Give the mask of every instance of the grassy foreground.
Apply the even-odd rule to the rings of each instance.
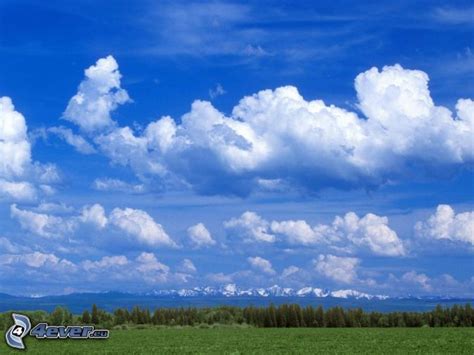
[[[330,328],[301,328],[297,329],[267,328],[214,328],[210,329],[188,328],[156,328],[152,329],[112,330],[109,340],[37,340],[31,337],[25,338],[28,354],[150,354],[289,354],[304,353],[319,354],[426,354],[474,354],[474,328]],[[10,350],[3,341],[0,346],[0,353],[21,354],[16,350]]]

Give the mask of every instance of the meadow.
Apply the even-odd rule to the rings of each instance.
[[[30,337],[24,338],[28,354],[82,354],[236,354],[402,354],[474,354],[474,328],[285,328],[219,327],[200,328],[196,327],[146,327],[142,329],[112,330],[108,340],[40,340]],[[10,349],[1,341],[0,354],[18,354],[22,351]]]

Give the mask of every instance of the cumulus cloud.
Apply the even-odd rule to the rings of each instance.
[[[159,262],[156,257],[153,253],[149,253],[143,252],[136,259],[136,260],[139,264],[139,266],[138,270],[142,272],[147,272],[151,271],[155,272],[158,271],[167,272],[169,271],[169,267]]]
[[[419,221],[415,226],[415,233],[417,237],[438,240],[445,240],[466,243],[474,247],[474,211],[467,212],[456,214],[453,208],[448,205],[439,205],[436,210],[436,213],[432,215],[425,221]]]
[[[53,238],[74,237],[86,226],[91,226],[98,230],[103,230],[106,232],[122,231],[131,236],[130,240],[153,247],[162,246],[177,247],[176,243],[167,234],[161,224],[157,223],[149,214],[142,210],[129,208],[122,209],[116,208],[107,216],[103,205],[97,204],[83,206],[77,213],[65,206],[57,205],[47,206],[43,204],[32,210],[21,209],[15,204],[11,205],[10,210],[11,217],[19,222],[22,229],[31,233],[37,235],[47,238]]]
[[[373,68],[358,75],[355,84],[360,109],[365,116],[317,100],[306,101],[295,87],[289,86],[259,92],[251,96],[244,97],[228,116],[219,111],[209,102],[197,100],[193,103],[190,111],[183,116],[178,124],[168,116],[151,123],[142,134],[137,134],[129,127],[117,128],[109,133],[95,138],[102,152],[115,163],[129,166],[140,176],[173,177],[201,193],[245,195],[261,188],[261,181],[278,181],[282,185],[312,190],[318,190],[325,187],[346,188],[373,187],[391,181],[403,180],[410,171],[426,171],[431,175],[441,170],[472,163],[474,159],[472,146],[474,101],[467,99],[458,100],[455,113],[444,107],[435,105],[428,89],[428,75],[421,71],[404,69],[399,64],[381,69]]]
[[[239,240],[243,238],[244,242],[255,242],[253,241],[271,243],[275,242],[275,236],[269,233],[269,222],[261,218],[260,216],[253,212],[247,211],[242,214],[239,218],[233,218],[228,221],[224,222],[224,226],[229,236]]]
[[[91,206],[87,206],[83,207],[82,212],[80,217],[79,217],[82,222],[94,225],[97,229],[103,229],[107,225],[108,221],[107,217],[106,217],[104,208],[99,204],[95,204]]]
[[[388,225],[388,218],[378,216],[374,214],[370,213],[361,218],[357,216],[354,212],[349,212],[343,217],[337,216],[334,220],[331,225],[326,225],[320,224],[313,227],[309,226],[305,221],[290,221],[272,222],[271,226],[271,230],[286,237],[289,243],[297,245],[328,245],[343,248],[368,250],[374,254],[388,256],[400,256],[405,255],[405,249],[403,244],[395,232]]]
[[[192,274],[197,272],[197,270],[194,264],[191,260],[186,258],[186,259],[183,260],[180,266],[179,271],[184,272],[182,273]]]
[[[424,290],[427,291],[431,291],[432,287],[430,283],[431,281],[430,279],[426,274],[422,273],[418,273],[414,271],[410,271],[404,274],[403,274],[401,279],[402,281],[410,284],[414,284],[420,287]]]
[[[35,188],[31,183],[27,182],[13,182],[5,180],[0,178],[0,197],[11,198],[14,200],[23,201],[35,200],[37,196],[37,192]]]
[[[351,211],[342,217],[337,216],[330,225],[319,224],[311,227],[305,220],[286,220],[269,222],[254,212],[247,211],[237,218],[224,222],[224,226],[228,235],[236,240],[242,239],[246,242],[267,242],[272,243],[278,241],[288,243],[295,246],[330,247],[349,252],[364,250],[377,255],[388,256],[402,256],[406,254],[404,245],[395,231],[388,226],[388,218],[369,213],[361,218]]]
[[[105,256],[100,259],[95,261],[91,260],[85,260],[80,263],[81,268],[88,272],[88,275],[94,280],[99,280],[104,283],[103,275],[107,275],[107,279],[112,279],[129,284],[135,282],[142,284],[152,285],[165,283],[176,278],[176,274],[173,274],[168,266],[160,262],[153,253],[142,252],[134,259],[130,259],[123,255]]]
[[[96,151],[92,144],[88,142],[85,138],[79,135],[73,133],[72,130],[64,127],[50,127],[47,131],[56,135],[62,139],[68,144],[75,148],[79,153],[86,154],[91,154],[96,153]]]
[[[153,284],[166,282],[171,277],[170,272],[170,268],[166,265],[158,261],[156,257],[153,253],[147,253],[143,252],[136,259],[137,266],[136,269],[141,273],[141,277],[148,283]]]
[[[61,237],[74,231],[76,227],[75,221],[51,215],[25,210],[19,209],[15,203],[10,208],[11,217],[17,220],[22,228],[23,229],[31,233],[47,238]]]
[[[20,254],[8,254],[0,255],[0,265],[4,265],[21,264],[34,268],[40,268],[46,266],[56,266],[60,265],[65,266],[72,266],[73,264],[69,261],[65,259],[61,259],[53,254],[47,254],[39,252],[32,252],[34,253]]]
[[[324,240],[322,235],[312,228],[306,221],[302,220],[288,220],[279,222],[275,221],[271,222],[271,230],[275,233],[283,235],[288,238],[288,242],[292,244],[307,245],[312,245],[320,243]]]
[[[338,234],[342,237],[347,239],[357,247],[367,248],[375,254],[389,256],[401,256],[405,254],[405,249],[402,242],[397,235],[388,225],[388,218],[378,216],[374,214],[370,213],[360,219],[354,212],[349,212],[342,218],[336,217],[331,227],[331,232]]]
[[[78,91],[70,100],[64,114],[64,118],[76,124],[83,130],[87,132],[99,131],[112,126],[115,124],[110,115],[118,106],[127,102],[130,100],[127,92],[122,88],[120,83],[121,75],[118,69],[118,64],[112,56],[99,59],[96,63],[85,70],[85,78],[79,86]]]
[[[128,208],[123,209],[115,208],[111,213],[109,217],[109,222],[113,225],[124,231],[135,238],[140,242],[152,246],[156,246],[160,245],[176,247],[176,244],[165,231],[161,224],[155,222],[151,216],[143,210]]]
[[[192,244],[197,247],[202,247],[215,245],[216,241],[212,237],[210,233],[203,223],[199,223],[192,226],[187,229],[187,234]]]
[[[35,184],[47,184],[56,182],[58,179],[58,174],[54,165],[49,164],[43,165],[32,161],[31,154],[31,145],[27,133],[27,126],[24,116],[16,110],[10,97],[0,97],[0,198],[9,198],[15,200],[33,200],[38,196],[38,191]],[[44,185],[44,189],[48,189],[49,185]]]
[[[273,275],[276,273],[272,266],[271,262],[268,260],[257,256],[255,257],[248,257],[247,260],[249,263],[253,268],[269,275]]]
[[[319,255],[319,257],[313,261],[316,271],[321,275],[325,277],[333,280],[337,282],[348,284],[353,282],[357,280],[357,268],[360,262],[359,258],[347,257],[340,257],[329,254],[327,255]]]
[[[43,203],[32,210],[21,209],[16,204],[10,205],[10,216],[19,222],[22,229],[36,235],[47,238],[60,238],[73,235],[82,225],[91,225],[98,229],[102,229],[106,227],[108,220],[105,214],[105,210],[100,204],[96,204],[89,206],[84,206],[79,215],[73,215],[74,209],[63,204]]]
[[[26,122],[22,114],[16,111],[10,98],[8,97],[2,97],[0,100],[0,155],[2,158],[0,161],[0,175],[7,178],[20,177],[24,175],[31,161],[31,148],[28,139]]]
[[[51,253],[33,252],[22,253],[0,254],[0,282],[3,290],[9,289],[6,285],[13,282],[24,282],[23,290],[30,290],[36,293],[45,292],[49,294],[61,291],[65,284],[74,289],[87,291],[116,289],[117,282],[142,291],[149,290],[150,286],[162,285],[166,283],[182,283],[187,281],[189,274],[174,272],[166,265],[160,262],[153,253],[143,252],[135,258],[130,258],[124,255],[108,255],[95,259],[84,259],[75,263]],[[188,267],[187,271],[191,273],[190,264],[186,264]],[[28,285],[33,285],[31,289]]]

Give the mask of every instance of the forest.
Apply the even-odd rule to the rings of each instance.
[[[352,309],[345,309],[341,307],[334,307],[326,309],[310,306],[302,307],[296,304],[284,304],[279,306],[257,307],[250,306],[244,307],[225,306],[210,308],[157,308],[152,312],[148,309],[136,306],[129,310],[125,308],[117,308],[111,314],[93,305],[91,310],[85,310],[81,315],[74,315],[66,308],[58,306],[50,313],[43,311],[36,311],[18,312],[29,316],[33,325],[44,321],[51,325],[73,325],[90,324],[109,329],[125,329],[138,326],[176,326],[207,327],[213,325],[243,325],[262,328],[274,328],[324,327],[328,328],[351,327],[357,328],[362,327],[472,327],[474,323],[474,310],[470,304],[443,307],[439,305],[430,311],[422,312],[366,312],[360,308]],[[0,329],[7,329],[12,323],[11,312],[0,313]]]

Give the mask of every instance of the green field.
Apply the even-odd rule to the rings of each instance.
[[[109,340],[37,340],[31,337],[25,339],[28,354],[150,354],[262,354],[266,353],[277,354],[299,353],[324,354],[361,354],[365,353],[380,354],[474,354],[474,328],[359,328],[308,328],[290,329],[273,328],[269,329],[255,328],[216,328],[210,329],[188,328],[154,328],[156,329],[113,330]],[[0,353],[21,354],[16,350],[10,350],[3,341],[0,347]]]

